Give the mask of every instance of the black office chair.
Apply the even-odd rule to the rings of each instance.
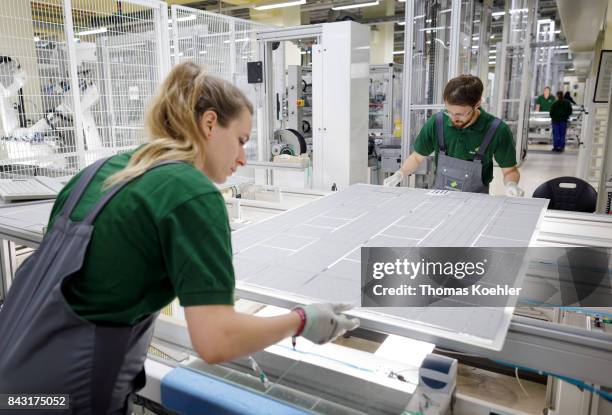
[[[559,177],[548,181],[539,186],[533,193],[533,198],[545,198],[550,200],[548,208],[555,210],[563,210],[592,213],[596,211],[597,195],[596,190],[587,182],[581,179],[574,177]]]

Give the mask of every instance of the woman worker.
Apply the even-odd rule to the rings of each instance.
[[[200,66],[188,61],[174,67],[149,107],[146,120],[150,141],[136,150],[96,162],[75,176],[60,193],[51,213],[49,230],[39,248],[20,268],[0,314],[0,394],[30,393],[69,394],[71,414],[126,413],[129,409],[129,394],[145,385],[143,366],[157,313],[177,296],[184,307],[187,326],[194,350],[208,363],[227,361],[260,350],[289,336],[300,335],[318,344],[325,343],[358,326],[358,322],[339,313],[346,310],[342,305],[312,304],[280,316],[266,318],[237,313],[233,307],[235,285],[229,224],[224,201],[213,182],[221,183],[246,161],[244,148],[251,130],[252,105],[241,91],[225,81],[206,75]]]

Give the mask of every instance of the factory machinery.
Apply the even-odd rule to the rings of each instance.
[[[612,386],[612,337],[609,323],[611,309],[562,309],[529,307],[516,309],[500,347],[479,347],[421,330],[400,329],[381,318],[375,326],[368,320],[347,339],[319,347],[299,338],[295,350],[289,339],[252,356],[222,365],[209,366],[199,359],[191,347],[181,307],[176,302],[164,309],[158,320],[146,363],[147,385],[137,396],[137,403],[163,413],[163,407],[179,413],[328,413],[332,414],[385,413],[463,414],[522,413],[504,406],[515,398],[491,395],[491,402],[467,396],[457,389],[458,362],[483,365],[494,371],[515,370],[549,381],[545,405],[555,414],[601,415],[611,413],[609,397]],[[369,33],[353,21],[256,32],[258,53],[252,84],[259,95],[258,138],[258,161],[252,161],[220,189],[225,198],[235,244],[256,225],[271,230],[287,219],[294,228],[312,219],[301,209],[362,188],[351,184],[367,181],[367,153],[361,151],[369,130],[378,129],[377,116],[381,113],[393,114],[391,97],[390,82],[377,81],[369,64]],[[445,0],[437,2],[411,1],[406,20],[415,22],[410,33],[418,47],[414,54],[406,54],[406,65],[414,68],[404,88],[418,97],[406,106],[403,154],[409,150],[408,136],[414,137],[431,112],[442,110],[441,90],[446,80],[456,74],[459,38],[457,30],[425,31],[425,25],[459,27],[460,1]],[[162,45],[150,42],[146,32],[107,40],[105,33],[99,33],[96,60],[103,70],[116,76],[92,77],[98,81],[112,79],[125,72],[122,62],[144,60],[131,45],[158,52],[146,75],[138,73],[116,85],[129,93],[120,100],[108,102],[108,112],[124,118],[107,123],[114,141],[125,134],[136,137],[117,146],[138,145],[139,124],[132,103],[139,107],[151,93],[150,87],[164,69],[155,63],[163,60]],[[40,242],[53,203],[44,201],[0,206],[0,300],[10,288],[15,269]],[[545,211],[530,246],[587,246],[612,248],[612,217],[559,211]],[[261,316],[284,312],[300,302],[290,298],[282,299],[238,281],[236,309]],[[175,7],[174,28],[191,29],[192,43],[181,49],[181,31],[175,29],[174,58],[191,53],[200,58],[213,56],[212,49],[196,49],[203,35],[196,31],[205,12],[181,8],[186,13],[178,16]],[[307,41],[312,65],[285,69],[282,42]],[[516,98],[500,94],[500,111],[512,105],[519,126],[522,104],[515,105]],[[296,175],[307,184],[300,189],[283,186],[283,175]],[[74,63],[71,90],[78,88],[85,99],[88,84],[79,84]],[[380,123],[388,134],[395,136],[395,115]],[[20,85],[2,82],[14,101]],[[505,36],[505,47],[519,49],[525,46]],[[291,159],[305,154],[313,161],[306,166]],[[102,98],[115,87],[101,82]],[[414,189],[393,189],[388,192],[428,192]],[[153,28],[166,30],[167,22],[162,19]],[[294,129],[300,135],[286,135],[277,131]],[[18,116],[4,123],[15,126],[20,123]],[[371,120],[368,114],[368,81],[370,87]],[[426,195],[443,203],[444,195]],[[516,64],[506,61],[509,76]],[[502,199],[481,195],[485,202]],[[452,323],[453,311],[442,316]],[[511,18],[524,21],[527,12]],[[80,119],[88,105],[81,103]],[[346,107],[348,102],[364,104]]]
[[[371,170],[370,183],[381,185],[383,178],[397,171],[401,166],[402,159],[401,150],[401,131],[402,125],[401,121],[402,95],[402,66],[394,64],[374,65],[370,66],[368,146],[369,166]]]
[[[137,400],[141,405],[159,410],[161,405],[181,413],[193,413],[229,411],[260,413],[400,413],[408,409],[431,413],[480,414],[499,413],[518,414],[522,412],[503,407],[509,397],[492,395],[490,402],[457,392],[457,360],[466,364],[482,365],[496,371],[519,368],[522,376],[548,377],[549,396],[546,405],[555,409],[555,414],[577,413],[593,415],[609,414],[612,361],[611,309],[564,309],[520,307],[515,310],[501,351],[461,344],[415,331],[401,335],[383,323],[380,331],[367,327],[358,329],[351,338],[318,347],[300,339],[294,351],[289,339],[252,356],[222,365],[210,366],[199,359],[191,347],[181,308],[175,302],[164,310],[158,320],[146,367],[148,380]],[[232,229],[247,229],[258,224],[274,225],[276,218],[284,218],[283,212],[293,212],[330,197],[321,192],[254,185],[251,179],[235,177],[221,187],[229,212]],[[3,290],[9,289],[13,271],[28,251],[39,245],[51,202],[0,206],[0,235],[3,239],[2,262]],[[546,210],[531,246],[585,246],[612,247],[612,220],[609,216]],[[272,315],[283,312],[295,304],[290,301],[265,301],[267,294],[258,292],[239,282],[237,286],[237,310],[258,315]],[[428,191],[405,189],[414,192]]]

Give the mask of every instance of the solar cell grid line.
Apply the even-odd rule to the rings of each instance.
[[[429,194],[427,190],[402,188],[390,189],[360,184],[321,198],[311,203],[239,230],[232,234],[233,246],[240,246],[243,240],[255,245],[262,240],[274,240],[275,235],[288,235],[303,236],[304,229],[313,229],[324,214],[349,217],[363,211],[353,219],[329,218],[332,231],[314,235],[315,241],[288,255],[268,245],[249,255],[244,248],[234,249],[236,266],[237,294],[243,298],[284,306],[319,301],[339,301],[358,302],[360,298],[360,246],[487,246],[485,228],[493,223],[509,225],[523,216],[531,226],[516,226],[519,240],[500,239],[509,246],[516,246],[517,240],[527,245],[546,206],[546,200],[519,200],[510,198],[456,193]],[[360,318],[366,327],[403,335],[418,333],[427,338],[437,339],[448,345],[498,349],[502,346],[510,320],[512,307],[483,309],[430,307],[419,310],[410,310],[393,308],[357,309],[351,313]],[[404,228],[410,231],[410,221],[427,223],[425,228],[411,228],[430,233],[428,237],[413,240],[410,233],[403,235]],[[470,215],[480,203],[483,211],[494,213],[473,219]],[[406,199],[418,208],[407,209]],[[444,299],[441,304],[450,304],[458,300]],[[464,237],[456,238],[463,225]],[[394,237],[386,235],[392,230],[398,234]],[[505,212],[511,213],[505,222]],[[429,245],[434,240],[440,244]],[[439,234],[440,238],[430,237]]]

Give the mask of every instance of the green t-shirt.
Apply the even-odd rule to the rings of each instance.
[[[182,306],[222,304],[233,305],[235,284],[232,260],[231,235],[224,200],[215,186],[207,177],[190,164],[181,163],[158,167],[135,179],[113,197],[95,220],[93,233],[82,268],[66,286],[64,292],[67,301],[76,313],[89,321],[114,325],[134,324],[167,305],[177,296]],[[101,186],[105,179],[125,166],[133,152],[115,156],[104,164],[92,181],[71,215],[72,220],[81,220],[102,195]],[[80,174],[73,178],[59,194],[51,213],[50,227],[74,186]]]
[[[444,113],[444,130],[446,154],[452,157],[472,161],[480,145],[489,126],[494,119],[492,115],[480,108],[480,115],[475,123],[466,128],[457,128],[453,126],[449,117]],[[482,183],[487,186],[493,179],[493,156],[501,168],[508,168],[516,165],[516,146],[510,128],[502,121],[499,125],[484,155],[482,162]],[[436,117],[434,113],[427,121],[416,138],[414,149],[419,155],[428,156],[434,152],[437,166],[439,148],[436,130]]]
[[[547,100],[543,95],[540,95],[536,100],[536,104],[540,105],[539,111],[542,112],[549,112],[552,105],[556,100],[554,96],[550,94]]]
[[[565,99],[561,101],[557,101],[551,106],[550,111],[551,121],[556,122],[567,121],[572,113],[573,112],[571,103]]]

